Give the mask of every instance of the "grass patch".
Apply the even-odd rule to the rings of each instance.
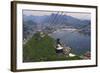
[[[60,60],[58,61],[63,60],[74,60],[81,59],[81,58],[77,56],[73,57],[67,57],[67,59],[64,55],[60,56],[59,56],[56,54],[54,45],[55,43],[54,39],[49,36],[45,34],[46,35],[42,38],[39,32],[35,34],[34,35],[27,43],[23,45],[23,62],[34,62],[49,61],[56,61]]]

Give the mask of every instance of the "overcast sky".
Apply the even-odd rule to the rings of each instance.
[[[68,15],[79,19],[86,19],[90,20],[91,18],[91,14],[89,13],[84,13],[80,12],[82,13],[78,12],[63,12],[64,13],[62,14],[62,12],[56,12],[43,11],[37,11],[27,10],[23,10],[23,14],[29,16],[31,15],[38,16],[51,15],[53,13],[58,13],[63,15]]]

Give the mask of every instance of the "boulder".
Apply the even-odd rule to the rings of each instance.
[[[70,51],[71,53],[71,48],[69,47],[64,47],[63,51],[64,55],[69,55]]]

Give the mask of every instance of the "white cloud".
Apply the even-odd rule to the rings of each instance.
[[[50,15],[52,13],[58,13],[56,12],[43,11],[36,11],[32,10],[34,11],[30,10],[26,10],[22,12],[24,13],[22,14],[28,15],[26,16],[32,15],[37,16]]]
[[[67,15],[80,19],[91,19],[91,14],[89,13],[67,13]]]

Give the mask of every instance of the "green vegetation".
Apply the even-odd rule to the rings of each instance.
[[[23,62],[35,62],[40,61],[38,62],[43,61],[51,61],[66,60],[75,60],[79,59],[77,60],[81,59],[81,58],[77,56],[73,57],[65,57],[64,55],[58,56],[55,51],[54,45],[55,43],[54,39],[49,36],[45,34],[44,38],[43,36],[42,38],[39,32],[35,34],[34,35],[24,46],[23,44]]]

